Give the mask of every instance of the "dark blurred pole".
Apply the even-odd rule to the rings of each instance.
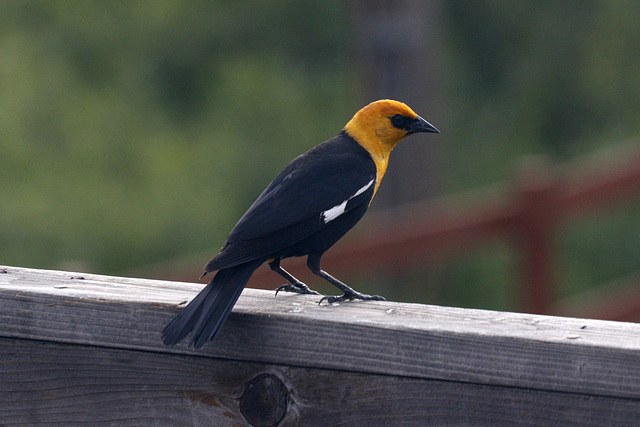
[[[351,3],[351,18],[354,37],[354,66],[363,85],[363,103],[383,98],[390,98],[405,102],[443,132],[444,106],[438,90],[438,65],[442,50],[440,44],[441,36],[440,1],[402,0],[398,1],[376,0],[356,0]],[[439,193],[441,164],[439,147],[444,135],[414,136],[398,146],[392,154],[390,164],[380,190],[376,196],[375,207],[391,206],[424,199]]]

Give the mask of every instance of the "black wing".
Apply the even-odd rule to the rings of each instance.
[[[311,235],[319,231],[330,221],[332,216],[369,203],[373,195],[376,176],[376,167],[368,152],[350,137],[342,133],[293,160],[268,186],[238,222],[228,237],[220,254],[210,261],[206,268],[208,272],[273,255]]]

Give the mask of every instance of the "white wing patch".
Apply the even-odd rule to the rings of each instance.
[[[322,215],[324,222],[327,223],[331,221],[339,216],[345,212],[346,206],[348,200],[346,200],[339,205],[338,205],[328,210],[323,212]]]
[[[321,213],[321,215],[325,223],[327,223],[335,219],[344,213],[348,202],[350,200],[365,192],[376,181],[373,178],[371,181],[361,188],[353,195],[351,197],[340,204],[333,207]]]

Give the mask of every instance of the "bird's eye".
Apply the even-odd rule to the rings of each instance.
[[[397,128],[402,128],[403,125],[405,121],[405,117],[400,114],[397,114],[390,118],[390,119],[393,126]]]

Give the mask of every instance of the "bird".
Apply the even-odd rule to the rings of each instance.
[[[334,285],[344,294],[340,296],[324,296],[319,302],[333,303],[352,300],[384,300],[382,296],[361,294],[321,269],[321,256],[363,217],[379,187],[388,165],[390,153],[399,141],[414,133],[439,133],[438,129],[417,114],[405,103],[388,99],[371,102],[355,113],[338,135],[318,145],[291,161],[264,190],[232,229],[218,254],[208,262],[201,278],[209,273],[217,272],[205,287],[162,331],[162,341],[167,346],[175,345],[192,332],[189,347],[196,349],[213,340],[255,270],[264,263],[288,282],[276,289],[276,295],[280,291],[319,295],[280,266],[280,261],[285,258],[307,256],[307,265],[311,272]]]

